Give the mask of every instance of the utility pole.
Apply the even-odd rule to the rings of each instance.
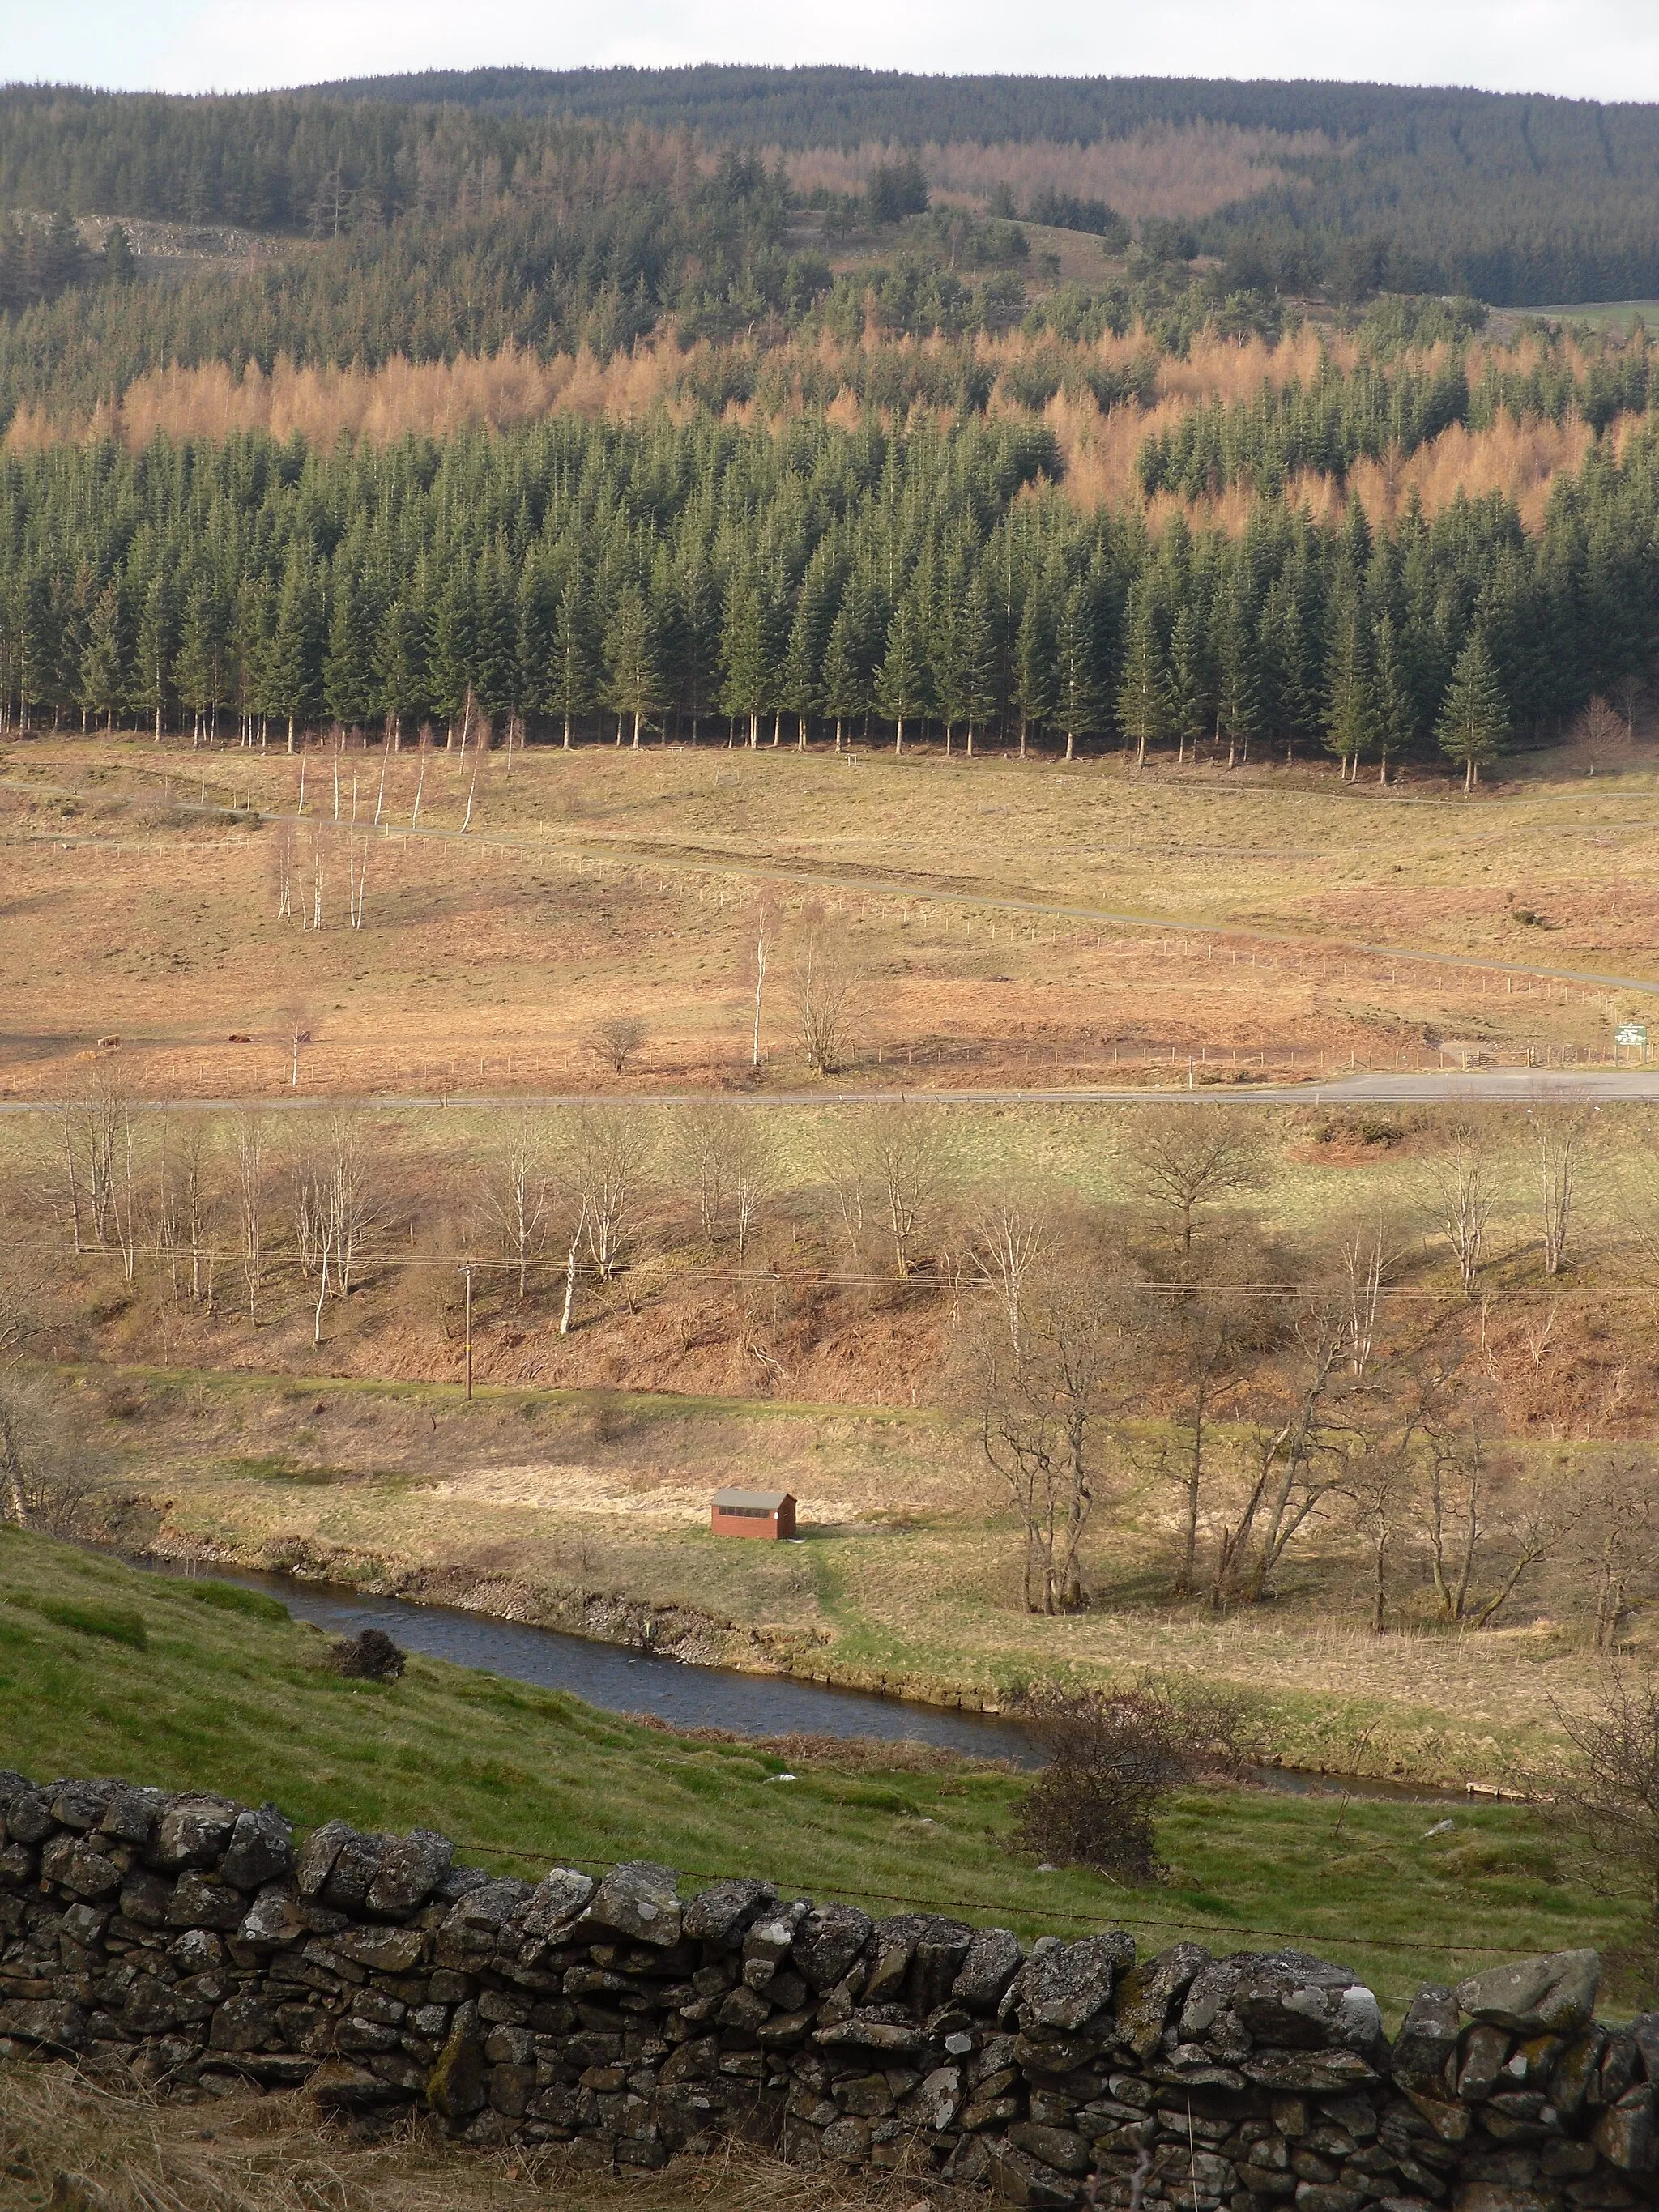
[[[472,1267],[470,1262],[463,1267],[465,1282],[465,1395],[467,1401],[471,1401],[473,1395],[472,1305]]]

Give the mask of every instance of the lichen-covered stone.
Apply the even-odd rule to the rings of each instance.
[[[615,1868],[599,1884],[586,1908],[586,1919],[600,1929],[609,1929],[648,1945],[666,1948],[679,1942],[684,1918],[678,1894],[678,1876],[672,1869],[651,1862],[634,1862]]]
[[[293,1862],[291,1825],[274,1805],[268,1804],[240,1814],[218,1868],[221,1881],[240,1891],[252,1893],[289,1870]]]
[[[1018,2002],[1022,2017],[1034,2025],[1067,2031],[1076,2029],[1095,2016],[1110,1998],[1116,1974],[1133,1966],[1134,1941],[1121,1931],[1113,1931],[1035,1952],[1024,1970]]]
[[[425,2096],[432,2111],[452,2125],[459,2125],[483,2110],[488,2098],[489,2069],[483,2043],[471,2020],[458,2020],[428,2080]]]
[[[701,1893],[683,1909],[683,1933],[688,1939],[724,1945],[745,1930],[753,1920],[776,1899],[777,1893],[772,1884],[753,1880],[732,1880],[719,1883]]]
[[[1065,2176],[1012,2144],[1006,2142],[989,2145],[987,2168],[988,2179],[998,2195],[1014,2205],[1034,2208],[1073,2207],[1080,2201],[1078,2187]]]
[[[216,1863],[242,1809],[229,1801],[208,1792],[177,1797],[169,1802],[157,1825],[148,1854],[151,1863],[161,1872],[177,1874],[188,1869],[199,1869]]]
[[[1543,2033],[1575,2034],[1587,2026],[1593,2015],[1600,1975],[1600,1956],[1591,1949],[1573,1949],[1492,1968],[1458,1984],[1455,1995],[1462,2011],[1471,2019],[1526,2037]]]
[[[391,1844],[380,1860],[366,1896],[367,1910],[378,1916],[394,1917],[412,1912],[427,1902],[453,1862],[453,1844],[439,1832],[416,1829]]]
[[[854,1906],[830,1905],[810,1910],[793,1931],[790,1956],[811,1989],[823,1991],[838,1983],[863,1949],[874,1927],[869,1916]]]
[[[951,1987],[951,1998],[975,2011],[994,2013],[1024,1961],[1023,1948],[1016,1936],[1003,1929],[975,1929]]]
[[[1210,1951],[1197,1943],[1178,1943],[1126,1972],[1116,1991],[1114,2008],[1119,2040],[1144,2061],[1151,2058],[1158,2047],[1172,2010],[1185,1996],[1199,1973],[1212,1963]]]
[[[541,1880],[519,1917],[527,1936],[545,1941],[562,1933],[574,1923],[592,1896],[596,1885],[592,1878],[578,1871],[563,1868],[554,1868]]]

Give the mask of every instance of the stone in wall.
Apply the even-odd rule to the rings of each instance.
[[[1143,1960],[1121,1930],[1023,1946],[1011,1933],[920,1912],[874,1920],[856,1907],[787,1897],[761,1880],[729,1880],[684,1900],[672,1869],[645,1862],[590,1874],[554,1868],[537,1884],[460,1866],[441,1834],[366,1835],[331,1820],[300,1844],[278,1810],[94,1779],[46,1783],[0,1771],[0,2050],[124,2068],[155,2086],[210,2094],[241,2083],[309,2093],[326,2109],[365,2116],[422,2106],[461,2144],[574,2142],[605,2166],[653,2168],[737,2135],[815,2169],[897,2170],[984,2189],[1018,2206],[1110,2205],[1155,2212],[1621,2212],[1659,2199],[1659,2014],[1614,2027],[1595,2021],[1596,1954],[1572,1950],[1420,1990],[1390,2048],[1374,1995],[1347,1970],[1293,1949],[1218,1957],[1187,1942]]]

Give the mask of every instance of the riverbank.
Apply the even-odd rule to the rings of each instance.
[[[1254,1790],[1191,1788],[1176,1793],[1157,1829],[1169,1879],[1147,1891],[1127,1891],[1084,1869],[1045,1870],[1018,1849],[1012,1832],[1024,1777],[954,1759],[879,1766],[867,1745],[787,1761],[763,1747],[638,1725],[561,1693],[415,1655],[395,1685],[347,1680],[325,1668],[325,1639],[251,1593],[156,1576],[0,1526],[0,1734],[9,1763],[33,1774],[116,1774],[276,1803],[303,1826],[336,1815],[368,1832],[434,1826],[456,1837],[467,1859],[533,1877],[561,1859],[656,1859],[704,1881],[721,1874],[765,1875],[789,1894],[842,1897],[884,1912],[909,1905],[1033,1935],[1073,1926],[1127,1925],[1148,1951],[1186,1937],[1224,1951],[1285,1942],[1340,1960],[1369,1981],[1393,2017],[1423,1979],[1451,1980],[1492,1960],[1588,1943],[1612,1954],[1627,1937],[1624,1908],[1582,1889],[1534,1810],[1480,1804],[1443,1816],[1414,1802],[1288,1797]]]
[[[79,1370],[72,1382],[110,1470],[96,1534],[125,1553],[264,1571],[550,1628],[705,1664],[994,1714],[1036,1678],[1122,1680],[1149,1670],[1242,1688],[1261,1703],[1267,1755],[1293,1767],[1461,1789],[1470,1782],[1505,1786],[1555,1740],[1555,1711],[1595,1694],[1583,1647],[1547,1620],[1478,1634],[1365,1633],[1322,1603],[1319,1557],[1277,1603],[1227,1617],[1163,1603],[1154,1545],[1130,1510],[1118,1513],[1111,1548],[1089,1561],[1097,1605],[1068,1619],[1036,1619],[1018,1606],[1017,1543],[963,1437],[939,1415],[763,1408],[606,1395],[496,1392],[468,1403],[453,1389],[143,1370]],[[802,1499],[802,1541],[778,1546],[720,1542],[706,1529],[707,1492],[733,1468],[763,1468]]]

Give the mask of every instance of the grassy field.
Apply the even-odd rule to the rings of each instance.
[[[1127,1925],[1148,1949],[1190,1936],[1222,1948],[1261,1948],[1268,1936],[1338,1956],[1369,1978],[1394,2014],[1423,1979],[1452,1978],[1499,1954],[1528,1954],[1586,1942],[1615,1948],[1627,1930],[1619,1909],[1576,1887],[1536,1815],[1518,1806],[1456,1808],[1449,1830],[1430,1835],[1445,1813],[1422,1802],[1302,1800],[1220,1788],[1182,1791],[1159,1827],[1168,1884],[1134,1894],[1081,1870],[1041,1874],[1008,1844],[1018,1778],[938,1755],[924,1759],[867,1746],[788,1767],[765,1747],[685,1741],[603,1714],[565,1697],[416,1657],[396,1686],[347,1681],[319,1668],[323,1640],[258,1598],[211,1583],[167,1582],[9,1529],[0,1539],[0,1734],[8,1761],[34,1775],[116,1772],[173,1787],[212,1787],[252,1802],[270,1796],[301,1825],[338,1814],[368,1828],[440,1826],[477,1862],[532,1876],[558,1858],[599,1863],[647,1855],[681,1867],[690,1881],[727,1872],[763,1873],[796,1893],[852,1898],[878,1911],[915,1902],[1023,1933]]]
[[[334,756],[308,757],[305,822],[324,831],[323,927],[276,919],[278,830],[245,811],[297,806],[302,764],[283,754],[159,752],[147,739],[58,739],[0,746],[0,830],[9,843],[0,1089],[24,1095],[59,1085],[101,1036],[118,1036],[121,1069],[141,1090],[253,1096],[285,1084],[284,1006],[304,1000],[313,1041],[301,1062],[308,1089],[505,1091],[608,1082],[583,1042],[596,1013],[624,1009],[647,1024],[630,1087],[748,1084],[754,898],[769,877],[787,921],[816,899],[835,909],[864,976],[847,1076],[920,1084],[1185,1081],[1190,1055],[1208,1075],[1308,1074],[1606,1053],[1610,1023],[1638,1003],[1632,994],[1366,955],[1359,944],[1650,978],[1659,874],[1654,764],[1645,743],[1583,759],[1570,747],[1470,806],[1436,779],[1344,789],[1332,767],[1129,771],[1121,754],[1071,766],[1004,759],[684,748],[532,750],[481,780],[447,756],[343,756],[338,819],[410,829],[419,789],[422,836],[374,839],[362,928],[346,927],[349,860],[335,827]],[[763,1083],[800,1081],[784,947],[763,1023]],[[1291,938],[1187,937],[1092,916],[1113,914]],[[177,799],[242,805],[235,824],[179,813]],[[303,827],[293,869],[310,884],[312,827]]]
[[[1531,316],[1574,324],[1583,324],[1596,331],[1626,331],[1638,317],[1651,327],[1659,317],[1659,301],[1648,300],[1580,303],[1553,306],[1528,311]]]

